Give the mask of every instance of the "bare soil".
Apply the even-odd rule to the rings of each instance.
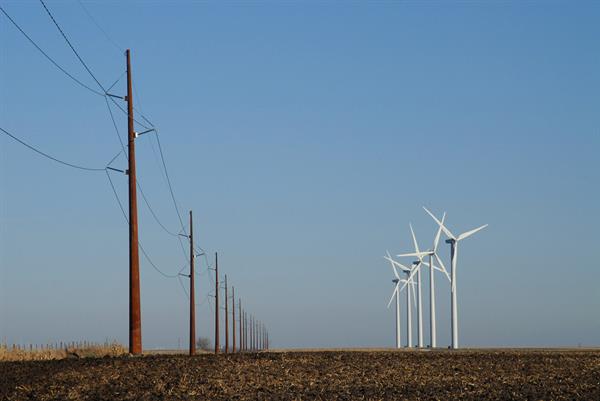
[[[267,352],[216,356],[207,354],[191,357],[180,355],[158,355],[138,357],[116,357],[14,362],[0,362],[0,400],[379,400],[600,400],[600,351],[518,350],[470,350],[466,351],[365,351]]]

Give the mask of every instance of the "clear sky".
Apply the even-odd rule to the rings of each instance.
[[[598,261],[600,113],[600,2],[238,2],[84,2],[86,8],[114,43],[93,23],[77,1],[48,1],[48,7],[98,79],[107,87],[125,72],[124,48],[131,48],[136,104],[158,128],[175,195],[185,219],[189,209],[194,209],[197,244],[210,252],[219,251],[220,266],[250,311],[269,326],[274,347],[391,346],[394,342],[394,312],[385,307],[392,290],[392,272],[382,255],[412,250],[408,222],[412,222],[423,248],[431,245],[436,226],[420,207],[426,205],[439,215],[446,210],[448,227],[458,233],[488,222],[490,227],[462,243],[458,272],[461,344],[475,346],[553,346],[600,345],[600,265]],[[64,167],[34,153],[3,135],[0,142],[0,337],[9,342],[39,342],[82,339],[127,341],[128,269],[127,228],[104,172],[87,172]],[[76,164],[102,168],[121,149],[103,99],[77,85],[46,60],[4,16],[0,14],[0,126],[54,156]],[[184,345],[187,334],[187,299],[177,279],[163,278],[142,258],[141,266],[143,343],[146,348]],[[2,6],[51,57],[92,88],[94,84],[37,1],[1,1]],[[169,230],[179,231],[179,223],[164,179],[154,133],[137,138],[138,177],[155,213]],[[186,264],[177,240],[159,227],[140,198],[140,240],[158,267],[171,275]],[[203,260],[198,267],[198,334],[213,338],[212,307],[207,297],[212,285]],[[449,285],[438,275],[438,344],[449,344]],[[114,171],[111,175],[123,203],[127,200],[126,177]],[[121,136],[126,134],[126,118],[113,106]],[[112,166],[125,169],[125,159],[119,156]],[[111,91],[124,95],[123,79]],[[450,250],[441,245],[447,265]]]

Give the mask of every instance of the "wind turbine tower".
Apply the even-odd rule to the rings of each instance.
[[[445,227],[443,223],[434,216],[425,206],[424,209],[436,222],[448,238],[449,239],[445,241],[451,245],[451,318],[452,344],[452,349],[459,349],[458,333],[457,298],[456,272],[457,266],[458,244],[461,240],[465,239],[488,226],[488,223],[479,227],[456,236]]]
[[[441,226],[437,231],[432,249],[425,251],[420,251],[412,226],[410,226],[415,248],[415,252],[396,255],[399,257],[418,257],[421,264],[429,267],[430,273],[430,335],[431,347],[434,348],[437,346],[436,335],[436,320],[435,297],[435,287],[434,270],[439,270],[445,274],[449,281],[451,280],[449,275],[442,261],[437,254],[437,249],[441,233]],[[423,258],[429,255],[429,263],[425,262]],[[434,257],[436,260],[440,267],[435,266],[433,262]],[[418,281],[421,282],[420,267],[418,273],[419,271]],[[445,217],[445,212],[442,219],[443,224]]]
[[[410,274],[410,269],[398,262],[392,259],[388,251],[387,256],[383,257],[390,262],[395,277],[392,281],[395,283],[395,287],[387,306],[389,309],[389,307],[396,296],[396,348],[401,348],[401,340],[400,299],[400,283],[406,283],[407,281],[399,276],[396,266],[397,266],[403,271]],[[408,331],[409,341],[412,345],[412,341],[410,335],[411,330],[409,328]],[[410,319],[409,317],[408,327],[410,327]],[[409,290],[407,287],[407,295]]]
[[[401,348],[401,339],[400,314],[400,301],[399,292],[397,292],[396,295],[396,348]],[[400,280],[401,279],[397,278],[393,280],[392,280],[395,285],[397,287]]]
[[[421,268],[420,270],[421,262],[419,261],[413,261],[413,269],[417,269],[417,336],[418,334],[417,343],[419,348],[423,348],[423,327],[422,304],[421,277]]]

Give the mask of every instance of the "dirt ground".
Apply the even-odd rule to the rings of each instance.
[[[51,361],[0,362],[0,400],[374,400],[600,400],[600,351],[512,350],[447,351],[373,351],[267,352],[216,356],[208,354],[191,357],[180,355],[163,355],[132,357],[70,359]]]

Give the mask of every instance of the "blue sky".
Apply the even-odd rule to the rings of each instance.
[[[250,310],[269,326],[275,347],[392,346],[394,340],[394,312],[385,308],[392,286],[392,272],[381,255],[411,250],[408,222],[412,222],[423,248],[431,245],[436,226],[420,207],[426,205],[438,214],[448,211],[448,227],[459,232],[489,222],[488,229],[465,241],[460,253],[458,277],[461,344],[475,346],[549,346],[600,345],[597,247],[599,158],[600,54],[598,50],[600,6],[597,2],[394,2],[367,3],[309,2],[83,2],[117,47],[92,22],[77,1],[48,2],[49,8],[99,80],[107,87],[125,71],[124,47],[132,49],[136,104],[158,128],[170,175],[182,214],[193,208],[198,245],[220,255],[220,267]],[[73,170],[44,159],[4,136],[0,140],[0,336],[10,342],[127,339],[127,229],[105,174]],[[0,126],[50,154],[74,163],[101,168],[121,149],[103,99],[78,86],[49,63],[2,15],[0,19]],[[144,347],[175,346],[187,336],[187,302],[178,280],[164,278],[141,260]],[[94,85],[38,2],[2,1],[2,7],[63,67],[89,85]],[[151,133],[137,139],[138,177],[156,214],[171,231],[180,228],[162,172],[155,137]],[[140,199],[140,238],[155,264],[171,275],[186,263],[176,239],[162,231]],[[212,338],[212,312],[207,297],[212,285],[204,261],[198,268],[198,334]],[[438,343],[449,344],[449,285],[438,275]],[[111,174],[123,202],[127,199],[125,175]],[[119,113],[116,123],[124,136],[126,121]],[[112,91],[122,95],[126,88],[121,80]],[[122,156],[112,165],[125,168]]]

